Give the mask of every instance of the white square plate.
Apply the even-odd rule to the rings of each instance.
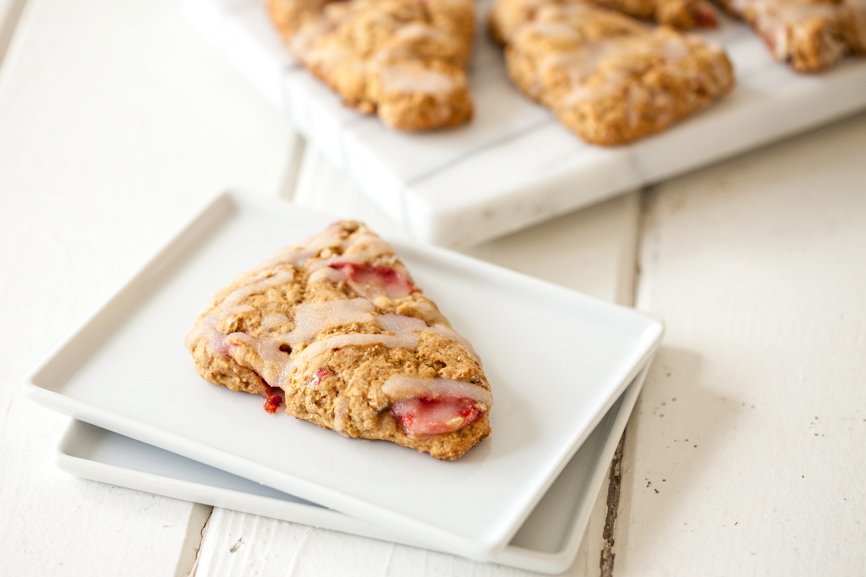
[[[439,549],[436,544],[415,542],[410,535],[374,525],[248,480],[95,426],[72,419],[58,445],[56,459],[58,466],[66,472],[85,478],[167,496],[388,541],[431,549]],[[561,573],[573,563],[598,495],[605,482],[611,460],[647,374],[646,367],[635,379],[581,446],[506,547],[495,552],[491,560],[496,563],[538,572]]]
[[[625,146],[607,148],[585,144],[545,109],[523,96],[508,79],[500,49],[492,44],[486,33],[486,15],[493,0],[479,0],[476,39],[470,73],[476,115],[469,124],[450,130],[413,134],[390,130],[376,119],[347,109],[336,95],[293,62],[268,18],[262,0],[183,0],[190,22],[223,53],[252,84],[288,115],[296,129],[348,175],[378,207],[416,239],[446,246],[467,246],[531,225],[611,196],[638,188],[826,123],[866,107],[866,57],[849,57],[833,69],[821,74],[797,74],[772,59],[760,38],[745,25],[723,17],[720,29],[701,34],[726,46],[735,69],[737,85],[732,93],[710,107],[659,134]]]
[[[490,418],[493,434],[457,462],[441,462],[390,443],[349,439],[284,414],[266,415],[260,398],[209,384],[198,377],[183,341],[203,303],[240,273],[269,258],[276,250],[324,229],[331,219],[271,198],[227,193],[217,198],[31,376],[25,387],[36,401],[71,416],[393,530],[466,557],[485,560],[508,543],[537,502],[596,425],[656,351],[663,331],[661,323],[653,318],[442,249],[393,242],[420,287],[437,302],[456,330],[470,340],[483,360],[495,399]]]

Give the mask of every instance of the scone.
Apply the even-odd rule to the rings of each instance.
[[[271,260],[237,278],[230,286],[218,292],[202,311],[185,341],[202,378],[230,389],[262,395],[267,412],[275,412],[284,402],[287,413],[350,437],[387,440],[448,461],[459,457],[491,433],[488,416],[493,397],[480,360],[470,343],[455,332],[433,302],[424,296],[391,246],[360,223],[341,220],[298,246],[281,250]]]
[[[717,0],[727,11],[747,22],[763,40],[775,60],[786,63],[797,72],[809,73],[825,70],[833,66],[847,54],[866,54],[866,3],[861,0]]]
[[[602,8],[583,0],[498,0],[491,13],[490,28],[494,39],[505,45],[506,66],[511,79],[527,96],[545,105],[569,128],[589,143],[608,146],[628,143],[659,131],[705,107],[731,90],[735,84],[733,68],[723,48],[709,43],[697,36],[676,31],[668,27],[652,27],[620,13]]]
[[[473,107],[466,70],[470,56],[474,25],[474,3],[468,0],[267,0],[268,13],[296,60],[340,95],[347,105],[363,113],[377,114],[385,124],[400,130],[416,131],[460,125],[472,119]]]

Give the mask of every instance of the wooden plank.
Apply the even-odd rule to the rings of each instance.
[[[296,577],[350,574],[356,577],[459,575],[526,576],[533,573],[503,566],[477,563],[453,556],[225,510],[216,508],[210,521],[200,554],[199,569],[211,577],[236,575],[245,572],[264,576],[290,575]],[[469,254],[609,301],[630,302],[633,280],[639,196],[631,194],[465,251]],[[401,229],[386,217],[319,153],[309,147],[305,151],[293,200],[300,205],[332,214],[337,218],[359,218],[384,234],[400,237]],[[607,513],[606,494],[604,490],[597,501],[578,556],[566,575],[595,575],[599,573],[600,554],[603,547],[603,529]]]
[[[185,22],[175,1],[133,2],[29,0],[0,80],[0,304],[5,327],[0,368],[0,537],[4,554],[2,575],[173,575],[190,571],[207,509],[187,503],[71,478],[52,466],[54,446],[68,419],[36,406],[19,393],[19,386],[29,372],[213,195],[237,183],[273,195],[281,189],[293,143],[282,115],[268,105],[223,58],[208,47]],[[141,370],[159,370],[143,350]],[[122,391],[123,375],[118,375],[118,391]]]
[[[628,430],[614,575],[857,575],[866,568],[866,494],[862,478],[866,467],[866,389],[863,385],[866,362],[866,184],[866,114],[660,186],[649,204],[642,250],[639,305],[660,311],[667,321],[667,334]]]

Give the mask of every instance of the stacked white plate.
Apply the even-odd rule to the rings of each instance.
[[[417,283],[440,306],[456,330],[471,341],[483,361],[496,400],[489,416],[494,433],[457,462],[441,462],[390,443],[350,439],[281,413],[269,416],[262,409],[260,398],[209,384],[199,377],[182,342],[198,312],[215,291],[280,248],[300,241],[328,225],[329,218],[275,199],[229,192],[216,198],[145,265],[126,285],[35,371],[24,387],[35,401],[75,418],[59,448],[58,461],[65,470],[90,478],[163,494],[443,551],[482,561],[492,561],[542,571],[561,571],[571,563],[616,445],[663,333],[660,321],[633,310],[608,304],[526,276],[435,247],[392,241]]]

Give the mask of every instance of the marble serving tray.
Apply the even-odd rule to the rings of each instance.
[[[866,59],[851,57],[829,72],[816,75],[798,75],[771,59],[762,42],[744,25],[728,20],[706,36],[725,45],[734,64],[738,83],[733,93],[717,104],[661,134],[627,146],[608,149],[585,144],[558,123],[548,111],[520,95],[506,77],[501,55],[485,34],[485,18],[490,0],[481,0],[471,80],[476,106],[475,119],[467,126],[433,133],[409,134],[389,130],[377,120],[345,108],[334,94],[294,63],[269,22],[261,0],[184,0],[184,9],[197,29],[224,53],[253,84],[289,115],[295,127],[337,165],[387,214],[419,240],[455,247],[472,245],[604,199],[817,126],[866,107]]]

